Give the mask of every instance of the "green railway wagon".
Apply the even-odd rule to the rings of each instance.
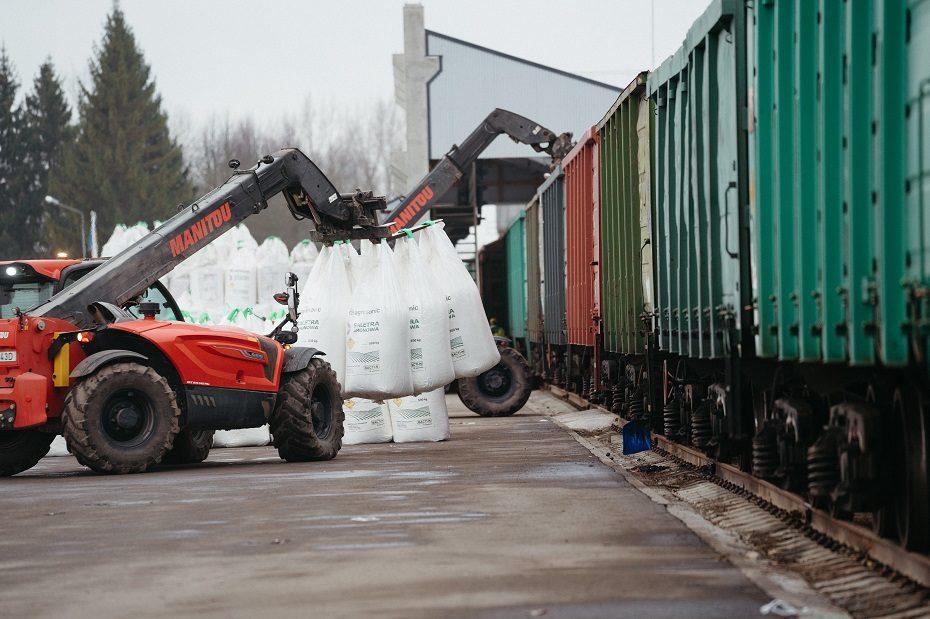
[[[755,475],[808,496],[811,502],[842,516],[871,511],[874,530],[914,549],[930,549],[930,376],[927,371],[926,338],[930,334],[929,237],[926,221],[930,192],[930,6],[929,0],[761,0],[716,0],[694,24],[679,51],[648,76],[648,93],[655,107],[652,170],[654,201],[652,224],[655,261],[657,362],[648,370],[663,378],[662,415],[665,433],[752,470]]]
[[[927,170],[930,165],[930,3],[925,1],[799,2],[778,0],[759,3],[754,11],[749,46],[754,76],[754,129],[750,135],[755,157],[753,176],[756,216],[752,230],[758,336],[757,353],[763,357],[811,362],[847,363],[854,366],[905,366],[924,347],[927,331],[928,231],[925,223],[928,192]]]
[[[541,242],[541,212],[539,199],[537,194],[527,206],[524,213],[526,257],[527,297],[527,337],[532,344],[541,344],[544,340],[544,333],[542,307],[542,287],[544,275],[542,271],[543,253]]]
[[[645,349],[645,334],[651,330],[651,316],[654,310],[651,229],[652,192],[651,183],[651,134],[654,108],[646,93],[647,72],[638,75],[623,91],[596,128],[600,136],[600,163],[599,180],[601,189],[599,237],[600,243],[600,301],[602,346],[607,353],[642,354]]]
[[[754,473],[775,478],[789,463],[767,457],[774,449],[806,450],[806,469],[798,471],[813,502],[826,504],[838,512],[872,511],[875,531],[916,549],[930,549],[928,478],[930,433],[926,341],[930,328],[926,210],[930,193],[930,3],[925,0],[879,0],[852,2],[771,0],[746,4],[748,72],[752,77],[750,141],[753,197],[751,231],[756,357],[775,361],[782,374],[773,376],[773,395],[788,394],[786,369],[799,378],[807,388],[833,400],[829,407],[813,396],[773,399],[753,443]],[[790,441],[780,438],[791,426]],[[813,443],[796,437],[817,436]]]
[[[509,335],[514,341],[514,346],[529,359],[529,348],[527,336],[527,296],[525,222],[524,212],[522,210],[518,217],[511,225],[505,234],[507,282],[508,316]]]
[[[691,358],[718,359],[737,344],[738,332],[751,326],[740,323],[741,310],[749,300],[749,279],[741,262],[741,220],[748,198],[745,114],[738,113],[746,104],[745,39],[743,16],[730,1],[718,0],[690,27],[683,46],[648,76],[648,92],[655,109],[652,177],[655,205],[653,245],[656,257],[656,313],[660,349]]]

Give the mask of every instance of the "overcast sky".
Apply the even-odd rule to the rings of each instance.
[[[402,10],[405,0],[278,0],[122,0],[121,6],[152,70],[167,111],[196,125],[213,113],[228,113],[233,118],[245,114],[274,121],[299,109],[307,95],[345,107],[393,96],[392,54],[403,51]],[[533,61],[619,86],[625,86],[638,71],[659,63],[679,46],[690,24],[707,6],[710,0],[654,0],[654,52],[652,6],[649,0],[424,0],[426,28]],[[99,40],[113,0],[0,0],[0,39],[27,90],[42,61],[50,56],[72,99],[76,96],[78,80],[88,80],[87,62]]]

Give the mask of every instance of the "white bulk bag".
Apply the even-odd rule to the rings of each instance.
[[[410,362],[414,393],[422,393],[434,390],[452,382],[455,378],[449,342],[449,318],[448,305],[442,293],[442,288],[435,280],[431,269],[423,261],[417,241],[412,238],[403,238],[396,241],[394,253],[402,294],[408,305],[408,315]]]
[[[434,281],[440,286],[449,304],[449,344],[456,378],[475,377],[498,364],[500,358],[477,287],[444,231],[441,223],[428,226],[419,233],[423,264],[432,269]]]
[[[224,304],[224,275],[221,268],[209,266],[211,267],[198,267],[191,270],[190,288],[193,301],[197,307],[206,308],[222,308]]]
[[[270,432],[268,424],[257,428],[250,428],[230,430],[217,430],[214,434],[214,438],[213,447],[218,448],[246,447],[251,446],[264,446],[270,444]]]
[[[255,250],[241,241],[236,250],[228,257],[225,270],[225,304],[229,307],[243,307],[250,306],[256,302],[256,277]]]
[[[343,401],[344,421],[344,429],[343,444],[348,445],[367,443],[375,443],[390,442],[392,438],[392,428],[387,405],[362,398],[349,398]]]
[[[235,232],[237,233],[236,242],[236,248],[245,248],[253,253],[257,249],[259,245],[256,239],[252,235],[248,227],[241,223],[235,227]]]
[[[225,277],[224,270],[218,266],[218,251],[215,245],[211,243],[195,253],[186,262],[186,269],[189,274],[189,287],[191,295],[191,307],[224,310],[224,284]]]
[[[348,240],[334,245],[344,262],[349,282],[350,288],[354,293],[356,283],[360,280],[362,274],[365,270],[364,265],[373,263],[375,253],[374,249],[374,245],[371,241],[363,240],[359,242],[362,249],[362,256]]]
[[[46,457],[64,457],[72,455],[68,450],[66,442],[63,436],[59,435],[53,439]]]
[[[402,297],[391,250],[386,241],[374,246],[364,244],[360,268],[356,271],[361,277],[355,284],[347,317],[345,342],[346,356],[346,370],[344,391],[347,395],[379,400],[388,397],[411,395],[413,390],[409,359],[409,337],[407,305]]]
[[[440,388],[420,395],[388,400],[394,441],[399,443],[406,442],[431,441],[440,441],[449,439],[449,422],[444,389]]]
[[[172,295],[176,300],[186,294],[190,294],[191,267],[189,260],[181,263],[170,272],[165,278],[168,281],[163,281]]]
[[[257,271],[257,296],[258,302],[263,304],[271,302],[274,294],[284,290],[285,275],[290,267],[289,255],[286,246],[282,240],[275,236],[270,236],[256,249],[255,260]]]
[[[136,224],[128,227],[121,224],[117,224],[110,238],[101,249],[100,255],[104,257],[112,257],[118,254],[139,240],[146,236],[149,232],[148,224],[144,222],[137,222]]]
[[[265,329],[265,318],[256,314],[251,306],[244,308],[235,308],[228,314],[223,324],[234,326],[257,334],[263,335],[267,333]]]
[[[314,263],[318,257],[319,252],[314,244],[308,239],[304,239],[297,244],[292,250],[289,257],[290,265],[289,270],[297,275],[299,284],[303,284],[307,279]]]
[[[331,365],[344,389],[345,381],[345,344],[346,322],[351,296],[348,279],[344,263],[334,247],[324,247],[309,276],[300,295],[298,327],[298,345],[315,348],[325,353],[325,360]]]
[[[112,257],[122,249],[123,245],[123,238],[126,233],[127,227],[122,224],[116,224],[112,234],[106,242],[102,245],[100,252],[100,256],[105,257]]]

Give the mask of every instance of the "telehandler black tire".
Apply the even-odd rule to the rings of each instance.
[[[341,388],[335,373],[327,362],[315,357],[306,368],[283,376],[275,408],[270,420],[270,429],[274,444],[281,458],[289,462],[298,462],[328,460],[334,458],[341,448],[344,424],[343,400],[341,396]]]
[[[11,476],[31,468],[48,453],[55,434],[43,432],[37,429],[0,431],[0,477]]]
[[[175,393],[165,379],[150,367],[131,362],[118,362],[104,367],[78,382],[67,395],[63,415],[63,433],[70,449],[80,463],[98,472],[119,474],[143,472],[160,461],[171,448],[179,429],[180,411]]]
[[[171,450],[166,453],[162,460],[162,464],[171,465],[196,464],[204,461],[208,456],[213,444],[215,430],[196,430],[184,429],[179,432],[175,438]]]
[[[491,417],[511,416],[521,409],[529,398],[533,388],[532,374],[529,365],[521,354],[513,348],[505,347],[499,349],[501,359],[498,365],[476,377],[459,379],[457,385],[459,398],[468,409],[482,416]]]

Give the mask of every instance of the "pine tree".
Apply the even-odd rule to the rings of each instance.
[[[50,178],[60,173],[63,150],[73,141],[74,127],[70,125],[71,110],[66,100],[59,80],[50,61],[46,61],[41,67],[33,85],[33,91],[26,97],[24,114],[30,148],[36,157],[37,192],[36,198],[41,204],[48,192]],[[81,256],[81,236],[76,215],[54,207],[46,207],[41,242],[47,252],[65,251],[72,256]]]
[[[5,49],[0,51],[0,257],[7,259],[28,258],[35,257],[39,252],[39,238],[42,215],[42,202],[35,200],[38,188],[37,160],[32,150],[23,110],[14,104],[19,86]]]
[[[150,71],[118,4],[107,18],[102,42],[90,64],[91,81],[89,87],[81,85],[78,134],[73,147],[66,149],[61,174],[52,178],[52,193],[64,202],[87,211],[96,210],[98,214],[98,227],[101,238],[106,239],[116,223],[164,219],[174,214],[177,204],[189,202],[194,196],[180,147],[169,134],[166,117]]]

